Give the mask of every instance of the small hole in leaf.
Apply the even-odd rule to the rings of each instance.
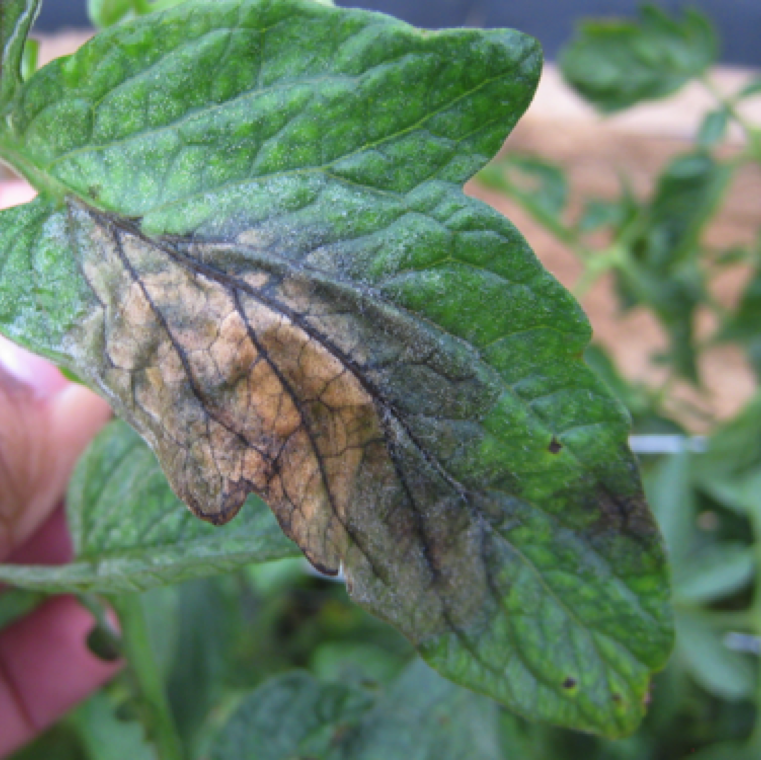
[[[562,450],[563,446],[554,436],[549,445],[548,449],[550,453],[555,454],[559,453]]]
[[[577,682],[574,678],[570,677],[568,677],[564,680],[563,684],[563,688],[570,689],[574,688],[577,684]]]

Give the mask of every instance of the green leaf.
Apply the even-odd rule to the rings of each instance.
[[[670,361],[681,375],[693,381],[698,380],[694,343],[694,318],[696,310],[705,299],[704,275],[699,264],[701,234],[717,208],[732,175],[732,165],[719,163],[703,150],[677,157],[666,168],[659,178],[654,196],[646,208],[640,232],[630,243],[631,259],[629,266],[618,272],[618,285],[627,306],[644,304],[650,307],[668,332],[670,339]]]
[[[717,209],[732,174],[732,166],[716,161],[711,155],[700,151],[679,156],[670,163],[658,179],[656,190],[648,211],[647,246],[644,256],[651,267],[664,270],[677,264],[693,253],[703,231]]]
[[[645,481],[648,498],[661,528],[673,562],[676,567],[681,567],[691,549],[694,536],[695,508],[695,490],[692,479],[691,456],[688,451],[684,450],[677,454],[662,458],[653,469],[649,471]]]
[[[488,167],[479,175],[479,179],[488,186],[492,171],[501,172],[501,177],[514,194],[519,197],[529,206],[535,209],[538,216],[546,216],[558,217],[563,213],[568,199],[568,182],[563,170],[559,167],[537,158],[528,156],[511,155]],[[491,180],[495,187],[499,187],[498,180]]]
[[[721,108],[710,112],[705,116],[698,133],[698,144],[704,148],[712,148],[724,138],[730,119],[730,112],[725,108]]]
[[[721,742],[702,749],[690,756],[690,760],[756,760],[757,756],[757,751],[751,746],[736,742]]]
[[[100,28],[106,28],[131,18],[149,13],[168,9],[180,4],[186,0],[88,0],[88,13],[93,24]]]
[[[681,21],[672,19],[655,6],[643,6],[639,22],[621,20],[585,21],[580,26],[575,38],[560,55],[561,70],[568,83],[602,112],[612,112],[624,109],[642,101],[660,98],[672,94],[690,80],[699,76],[716,60],[717,40],[710,21],[696,10],[688,9]]]
[[[359,690],[331,684],[321,684],[306,674],[295,673],[275,678],[251,694],[223,730],[211,752],[211,760],[283,760],[297,756],[325,760],[379,760],[383,758],[406,758],[410,760],[497,760],[502,757],[497,739],[497,708],[492,701],[451,685],[418,660],[411,665],[373,705],[368,696]]]
[[[137,4],[137,0],[88,0],[88,12],[91,22],[96,26],[100,28],[106,28],[120,22],[134,11]]]
[[[293,555],[296,548],[283,536],[266,506],[251,496],[240,519],[223,532],[195,519],[171,491],[153,455],[138,435],[122,422],[113,422],[99,435],[80,461],[72,479],[67,499],[68,518],[76,555],[74,563],[56,567],[0,565],[0,580],[17,586],[54,592],[85,591],[116,593],[143,590],[156,586],[228,571],[255,562],[262,562]]]
[[[748,98],[756,95],[761,94],[761,76],[753,79],[746,85],[742,89],[738,95],[738,99]]]
[[[719,339],[723,341],[735,341],[741,344],[745,349],[757,376],[761,378],[761,335],[757,326],[761,323],[761,268],[757,268],[752,274],[743,291],[735,311],[725,322],[719,334]]]
[[[383,684],[388,682],[397,675],[405,664],[405,659],[398,653],[393,653],[378,645],[359,641],[330,641],[320,644],[313,654],[310,663],[310,668],[319,679],[329,681],[360,684],[374,681]]]
[[[37,70],[40,44],[37,40],[31,39],[27,39],[23,52],[21,67],[21,76],[24,81],[27,79]]]
[[[156,756],[155,751],[146,741],[144,735],[144,727],[135,722],[129,722],[119,719],[108,697],[102,692],[87,700],[66,718],[66,723],[74,728],[90,760],[154,760]]]
[[[585,351],[584,357],[586,362],[615,395],[627,408],[634,419],[636,428],[643,422],[652,424],[656,421],[654,409],[656,403],[651,392],[645,385],[629,381],[622,376],[612,357],[602,346],[592,343]]]
[[[361,690],[336,684],[322,684],[304,672],[293,672],[270,680],[249,695],[224,727],[209,753],[211,760],[288,760],[295,757],[307,757],[319,760],[329,757],[333,743],[359,722],[372,703],[369,695]]]
[[[176,663],[176,656],[181,637],[186,633],[182,630],[182,624],[186,622],[180,620],[180,603],[181,585],[176,584],[156,586],[140,594],[139,606],[145,619],[147,634],[156,668],[163,684],[167,682]]]
[[[736,472],[729,473],[721,467],[715,468],[710,463],[705,472],[699,473],[699,480],[703,490],[723,506],[740,514],[748,516],[761,513],[761,468],[740,474]]]
[[[26,84],[9,121],[0,127],[0,152],[43,190],[38,201],[0,214],[0,328],[11,337],[70,366],[150,442],[177,494],[206,520],[220,524],[232,518],[252,490],[262,496],[317,569],[333,574],[343,567],[353,599],[402,630],[439,671],[530,716],[614,736],[632,731],[640,719],[650,672],[663,666],[672,641],[665,558],[627,443],[628,414],[580,360],[591,331],[578,305],[541,266],[510,222],[462,192],[462,185],[495,154],[532,97],[542,63],[536,41],[510,30],[421,32],[385,16],[292,0],[227,0],[210,4],[193,0],[169,11],[106,30],[70,58],[51,63]],[[135,524],[130,546],[92,544],[109,568],[86,577],[113,590],[148,584],[143,532],[154,529],[158,513],[102,498],[93,526]],[[152,583],[209,571],[187,533],[171,544]],[[113,569],[112,553],[137,557],[128,574]],[[256,534],[247,561],[261,557],[266,535]],[[159,526],[171,530],[171,504],[163,502]],[[219,567],[226,555],[222,537],[212,553]],[[242,526],[218,532],[236,545]]]
[[[38,14],[41,4],[41,0],[3,0],[0,4],[0,108],[4,107],[14,96],[22,83],[22,63],[27,37]]]
[[[586,202],[581,218],[578,223],[579,232],[590,233],[608,227],[617,227],[625,220],[627,207],[619,201],[608,201],[600,199],[591,199]]]
[[[685,665],[696,682],[705,689],[719,698],[734,701],[746,698],[752,695],[755,687],[752,667],[747,657],[731,651],[725,647],[722,640],[723,632],[715,630],[702,618],[682,612],[677,615],[677,647],[678,655]]]
[[[499,760],[503,757],[499,746],[497,725],[498,715],[497,706],[488,699],[475,695],[446,682],[419,660],[409,666],[396,682],[367,714],[354,732],[348,734],[342,751],[334,753],[335,760],[380,760],[384,758],[404,758],[408,760],[460,760],[467,757],[471,760]]]
[[[10,625],[20,618],[28,614],[45,601],[47,595],[42,593],[29,591],[22,589],[13,588],[0,590],[0,630]]]
[[[232,644],[232,628],[225,598],[220,589],[218,579],[207,578],[184,584],[179,588],[178,623],[178,637],[173,652],[173,665],[167,684],[167,691],[178,732],[186,746],[192,746],[199,734],[210,711],[219,704],[225,666],[225,659]]]
[[[37,739],[14,754],[12,760],[82,760],[84,751],[74,731],[60,723],[41,735]]]
[[[730,595],[748,585],[752,579],[754,570],[753,549],[742,544],[725,542],[707,547],[683,564],[677,566],[674,583],[675,596],[683,603],[700,604],[709,603]]]
[[[701,489],[725,506],[747,516],[761,515],[761,445],[758,434],[761,424],[761,393],[757,392],[739,414],[716,429],[711,437],[707,453],[699,456],[695,474]]]

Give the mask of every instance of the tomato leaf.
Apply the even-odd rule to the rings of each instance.
[[[220,734],[210,753],[212,760],[283,760],[297,756],[325,760],[368,760],[381,757],[406,757],[418,760],[457,760],[466,757],[476,760],[496,760],[502,757],[498,740],[496,705],[492,702],[448,683],[417,660],[373,703],[369,695],[358,688],[318,681],[306,673],[296,672],[274,678],[247,696]]]
[[[663,666],[673,639],[661,538],[645,503],[634,459],[627,448],[628,414],[580,360],[591,331],[577,303],[540,265],[516,229],[492,209],[464,195],[461,186],[493,156],[532,98],[542,62],[536,41],[511,30],[422,32],[382,15],[334,8],[300,0],[226,0],[212,4],[197,1],[105,31],[70,58],[51,63],[26,83],[0,133],[0,152],[42,190],[38,201],[0,214],[0,326],[9,336],[59,360],[104,396],[154,449],[173,489],[199,517],[219,525],[231,520],[253,491],[268,502],[285,533],[326,574],[344,570],[352,598],[405,633],[440,672],[531,717],[614,736],[631,732],[640,720],[650,672]],[[122,518],[148,530],[157,512],[139,516],[134,505]],[[97,507],[110,517],[122,504],[109,499]]]
[[[22,83],[22,64],[27,37],[41,6],[41,0],[4,0],[0,5],[0,106],[4,105],[10,101]]]
[[[563,52],[560,59],[562,73],[570,85],[602,112],[615,112],[644,101],[668,96],[692,79],[701,75],[716,59],[718,44],[710,21],[696,10],[687,9],[682,20],[674,20],[655,6],[647,5],[641,9],[641,19],[637,22],[625,20],[586,21],[581,24],[577,36]]]

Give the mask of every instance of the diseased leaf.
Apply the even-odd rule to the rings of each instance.
[[[12,98],[22,83],[22,61],[27,37],[41,6],[41,0],[1,0],[0,5],[0,107],[5,106]]]
[[[696,10],[687,8],[681,21],[674,20],[656,6],[648,5],[642,8],[640,22],[623,20],[585,21],[580,25],[577,36],[561,54],[560,63],[564,77],[579,93],[603,112],[613,112],[629,107],[642,101],[664,97],[676,91],[691,79],[701,75],[714,61],[717,54],[717,40],[710,21]]]
[[[129,592],[231,570],[245,565],[294,555],[298,550],[282,535],[265,504],[251,496],[240,519],[222,533],[191,517],[169,488],[154,456],[138,435],[122,422],[108,424],[80,460],[72,479],[67,498],[68,520],[75,548],[75,561],[65,566],[44,566],[0,565],[0,581],[27,588],[52,592],[91,591],[104,593]]]
[[[326,573],[344,569],[353,599],[402,630],[431,664],[453,680],[489,694],[526,715],[614,736],[632,731],[641,717],[649,673],[662,666],[672,641],[665,564],[659,534],[645,504],[634,460],[627,448],[628,416],[581,360],[590,329],[578,305],[541,267],[518,232],[499,214],[462,193],[462,185],[493,156],[533,96],[541,60],[536,42],[512,30],[422,32],[382,15],[326,7],[298,0],[227,0],[215,3],[189,2],[148,22],[134,21],[101,34],[70,59],[56,61],[29,80],[0,136],[0,151],[45,192],[35,203],[0,214],[0,325],[10,336],[69,365],[145,437],[156,452],[175,492],[201,517],[217,524],[231,520],[251,491],[266,498],[287,535]]]

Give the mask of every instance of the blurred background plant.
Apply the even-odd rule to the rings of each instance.
[[[540,156],[509,151],[477,177],[481,187],[508,196],[582,264],[575,290],[581,297],[602,278],[611,278],[621,312],[647,311],[668,338],[668,350],[651,357],[663,380],[647,383],[627,377],[601,345],[590,346],[586,357],[631,411],[636,435],[654,435],[641,457],[650,500],[658,516],[671,553],[679,636],[672,663],[654,682],[649,717],[632,738],[612,742],[532,724],[445,682],[414,661],[413,651],[400,635],[348,602],[343,586],[308,573],[302,560],[283,560],[243,572],[150,591],[140,596],[157,665],[169,686],[169,706],[190,757],[323,757],[323,747],[340,747],[344,758],[473,759],[588,760],[759,760],[761,745],[761,391],[731,417],[710,413],[676,395],[676,389],[687,382],[697,398],[706,393],[700,357],[715,345],[730,343],[742,349],[757,377],[761,376],[761,228],[756,245],[719,247],[706,241],[706,228],[721,209],[738,171],[761,166],[761,126],[745,120],[739,106],[761,92],[761,77],[726,96],[710,78],[719,45],[710,22],[694,10],[677,19],[647,6],[638,21],[585,22],[560,57],[562,73],[571,86],[600,112],[613,113],[671,94],[689,83],[699,83],[714,99],[682,153],[666,163],[649,194],[638,193],[625,175],[616,198],[576,198],[565,170]],[[136,717],[140,708],[126,679],[119,679],[16,757],[20,760],[153,758]],[[0,598],[0,624],[21,614],[35,599],[10,593]],[[734,270],[745,284],[739,297],[730,301],[715,292],[716,278]],[[94,19],[105,26],[145,3],[94,3],[117,15]],[[226,733],[225,747],[215,740],[218,728],[229,721],[246,731]],[[711,334],[695,329],[698,318],[710,316]],[[731,129],[742,131],[740,147],[726,144]]]

